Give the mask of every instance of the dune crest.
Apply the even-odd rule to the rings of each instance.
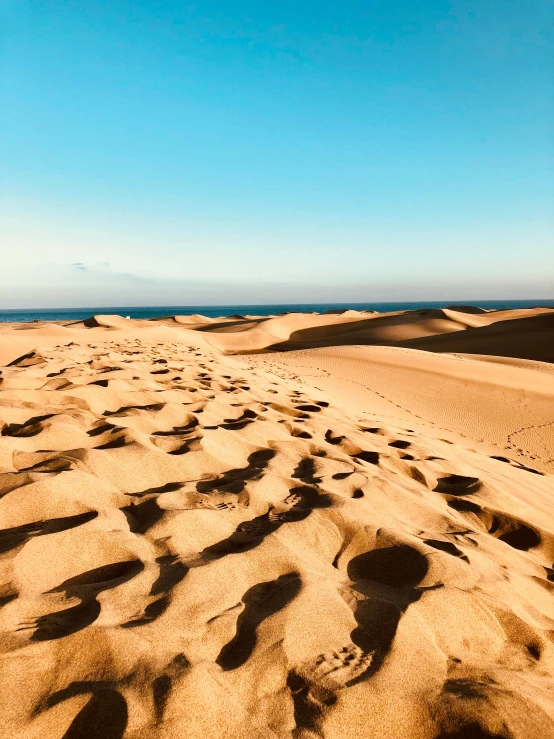
[[[0,736],[123,739],[360,739],[549,739],[554,733],[554,365],[549,363],[554,309],[482,313],[463,305],[442,310],[387,314],[347,313],[233,317],[169,316],[145,322],[111,315],[65,324],[0,326]]]

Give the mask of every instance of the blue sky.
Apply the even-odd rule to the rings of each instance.
[[[472,0],[468,2],[425,0],[308,1],[210,0],[195,3],[145,0],[0,0],[4,36],[1,50],[2,232],[5,270],[0,278],[0,307],[55,307],[89,305],[468,299],[554,298],[554,9],[549,0]]]

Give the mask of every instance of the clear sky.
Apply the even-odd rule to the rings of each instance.
[[[0,308],[213,303],[554,298],[554,5],[548,0],[216,0],[0,0],[1,26],[2,257],[0,281]]]

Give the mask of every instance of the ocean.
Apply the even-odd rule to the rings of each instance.
[[[519,300],[479,301],[471,300],[396,302],[336,303],[289,304],[204,306],[158,306],[130,307],[126,306],[49,309],[8,309],[0,310],[0,322],[61,321],[79,321],[98,314],[116,314],[136,319],[147,319],[165,316],[202,314],[208,317],[228,316],[236,314],[247,315],[269,315],[288,312],[322,312],[341,309],[364,310],[374,310],[382,313],[386,312],[424,308],[439,308],[451,305],[471,305],[490,310],[497,310],[544,306],[554,306],[554,299],[549,300]]]

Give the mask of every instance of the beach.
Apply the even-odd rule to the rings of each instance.
[[[352,310],[260,316],[168,316],[143,320],[100,314],[82,321],[0,323],[0,736],[25,738],[188,739],[544,739],[554,736],[554,308],[543,307],[496,311],[454,304],[448,307],[382,313]]]

